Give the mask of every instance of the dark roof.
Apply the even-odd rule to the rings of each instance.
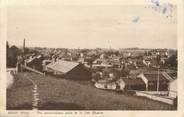
[[[96,81],[101,84],[105,84],[115,82],[112,80],[103,79]]]
[[[157,81],[158,77],[158,74],[154,73],[155,74],[144,74],[144,75],[148,80],[149,81]],[[162,81],[169,81],[163,76],[164,75],[160,73],[159,76],[159,80]]]
[[[125,83],[127,85],[145,85],[144,81],[140,78],[122,78],[122,79]]]
[[[26,60],[27,63],[31,63],[31,62],[39,60],[43,60],[43,56],[42,55],[39,55],[35,56],[31,56],[33,57]]]
[[[177,73],[168,73],[169,76],[174,79],[177,77]]]
[[[36,59],[36,57],[33,57],[26,60],[27,63],[31,63],[32,61]]]

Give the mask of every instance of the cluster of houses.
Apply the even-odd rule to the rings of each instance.
[[[177,96],[177,87],[176,83],[177,83],[176,73],[172,72],[173,73],[162,72],[156,73],[158,72],[148,72],[150,73],[145,72],[145,73],[143,72],[138,75],[135,77],[130,77],[132,76],[127,77],[123,77],[115,78],[114,74],[109,72],[109,76],[107,76],[107,78],[100,77],[104,74],[99,74],[99,80],[96,81],[95,84],[96,87],[102,89],[116,90],[127,91],[133,90],[138,91],[169,91],[168,94],[170,96],[176,98]],[[98,75],[94,76],[97,77],[97,76]]]
[[[152,63],[153,59],[155,59],[159,53],[155,51],[155,54],[142,56],[142,57],[138,56],[134,56],[130,53],[126,53],[126,57],[114,54],[108,55],[103,53],[99,55],[94,57],[94,53],[93,56],[87,56],[83,53],[75,54],[79,58],[74,60],[73,53],[68,53],[58,56],[53,54],[51,58],[47,58],[42,54],[35,54],[27,55],[26,58],[22,64],[25,66],[43,73],[46,74],[53,75],[57,77],[74,80],[91,80],[96,88],[102,89],[106,89],[120,91],[136,90],[141,91],[169,91],[168,95],[175,98],[177,97],[177,73],[174,71],[167,72],[163,70],[157,71],[157,69],[151,70],[146,70],[151,66],[157,65]],[[163,51],[161,56],[168,57],[168,52]],[[136,72],[135,74],[132,74],[132,70]]]

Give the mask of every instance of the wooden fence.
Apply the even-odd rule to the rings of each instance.
[[[45,73],[39,71],[30,67],[23,65],[21,65],[21,70],[23,68],[30,71],[43,75],[45,75]]]

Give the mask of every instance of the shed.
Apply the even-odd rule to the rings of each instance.
[[[122,80],[112,81],[114,80],[101,79],[103,80],[98,80],[94,85],[95,87],[101,89],[116,90],[123,90],[124,88],[124,83],[122,83]]]
[[[152,91],[156,91],[157,89],[157,84],[159,84],[159,91],[164,91],[168,90],[168,86],[169,80],[161,73],[157,74],[159,73],[143,73],[137,76],[143,79],[142,80],[145,82],[146,86],[146,89]]]
[[[121,78],[123,81],[125,86],[124,90],[137,90],[142,91],[146,90],[146,85],[142,79],[140,78]]]
[[[78,80],[90,80],[91,78],[91,73],[83,64],[75,62],[67,61],[59,60],[53,63],[48,64],[47,67],[47,68],[49,71],[52,70],[54,74],[67,79]]]
[[[29,59],[25,60],[26,67],[27,66],[37,70],[42,71],[43,69],[42,62],[44,59],[42,55],[37,55],[39,56],[30,57]]]
[[[116,88],[116,84],[117,83],[106,80],[100,80],[94,84],[96,88],[103,89],[115,90]]]

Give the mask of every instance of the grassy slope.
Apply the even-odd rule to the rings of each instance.
[[[29,106],[31,103],[32,97],[31,92],[32,87],[31,83],[24,77],[27,77],[35,81],[35,82],[38,86],[38,90],[40,97],[41,100],[40,105],[43,109],[49,109],[49,108],[43,107],[49,104],[47,103],[51,103],[54,105],[50,108],[59,109],[79,109],[102,110],[173,110],[174,108],[170,105],[155,101],[154,101],[144,98],[122,94],[116,94],[118,93],[102,90],[100,90],[88,85],[88,86],[82,83],[77,82],[69,80],[61,79],[57,79],[53,77],[49,76],[44,76],[46,77],[33,73],[21,73],[17,75],[16,76],[16,81],[10,90],[7,91],[7,105],[8,109],[21,109],[16,107],[21,106],[25,106],[24,108],[31,109],[26,106],[27,103]],[[70,108],[64,108],[67,106],[73,106],[73,108],[69,107]],[[68,104],[70,105],[65,105]]]

